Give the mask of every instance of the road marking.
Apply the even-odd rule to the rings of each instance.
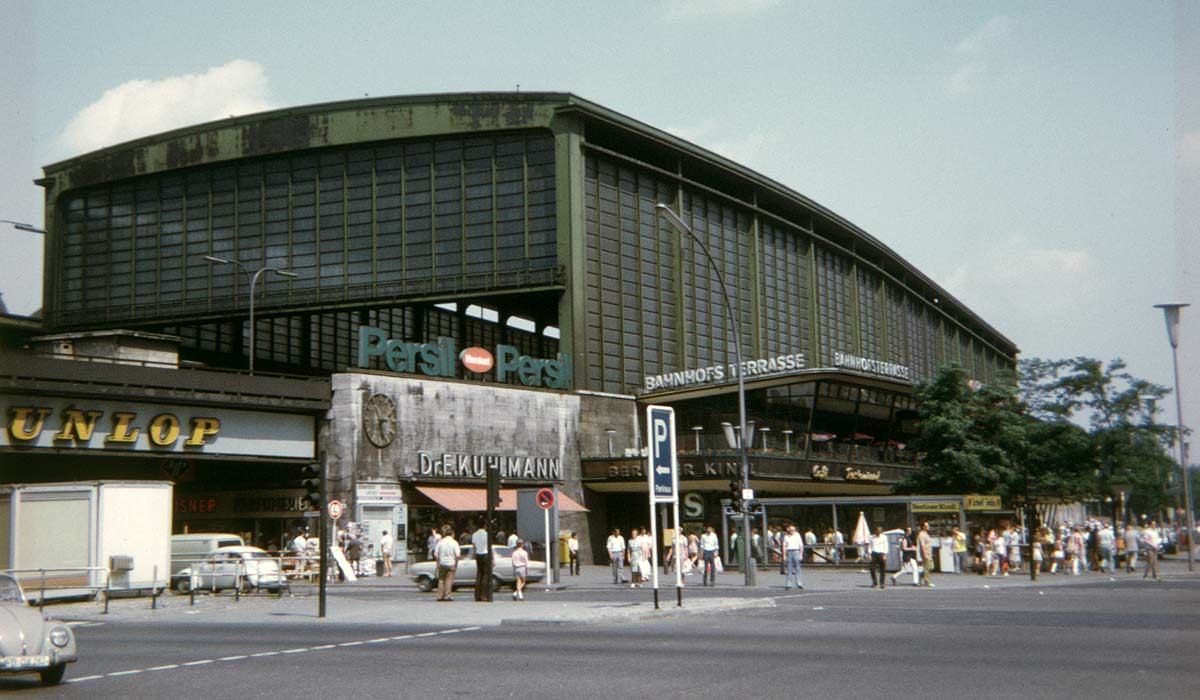
[[[390,641],[399,641],[423,637],[454,634],[482,630],[481,626],[475,626],[415,634],[399,635],[392,637],[350,641],[337,644],[328,644],[317,646],[276,651],[270,651],[191,661],[174,664],[167,664],[141,669],[133,669],[68,679],[64,682],[72,684],[105,679],[136,675],[146,672],[169,670],[210,665],[218,662],[231,662],[287,654],[295,654],[382,643]],[[88,624],[105,624],[103,623],[84,623]]]
[[[100,626],[105,624],[104,622],[90,621],[72,621],[64,623],[69,627],[74,628],[87,627]]]

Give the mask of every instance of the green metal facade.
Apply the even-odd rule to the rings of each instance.
[[[835,351],[907,365],[923,380],[942,362],[960,362],[981,380],[1015,363],[1016,347],[876,240],[818,205],[744,168],[598,105],[561,93],[422,96],[337,103],[229,120],[156,136],[47,167],[47,318],[55,330],[138,326],[177,333],[199,360],[232,363],[246,352],[247,278],[234,266],[207,263],[205,254],[236,259],[252,270],[265,265],[293,270],[299,279],[271,278],[257,303],[256,358],[280,370],[335,371],[351,365],[357,325],[375,325],[411,341],[449,335],[466,344],[514,343],[532,353],[573,352],[576,388],[626,393],[639,389],[645,376],[730,361],[733,346],[722,300],[708,265],[690,240],[682,240],[653,213],[660,201],[674,207],[711,249],[732,296],[747,359],[804,351],[810,367],[830,367]],[[499,311],[499,324],[461,313],[468,303]],[[504,326],[508,313],[537,321],[532,333]],[[561,339],[540,332],[557,326]],[[457,311],[434,305],[456,301]]]

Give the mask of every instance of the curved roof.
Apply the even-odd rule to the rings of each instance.
[[[220,120],[169,131],[105,148],[45,166],[45,178],[38,181],[54,197],[74,188],[176,169],[299,150],[403,138],[534,128],[561,129],[563,120],[582,119],[588,143],[593,130],[600,136],[606,129],[621,136],[612,143],[637,143],[675,159],[678,169],[661,168],[663,172],[703,186],[708,182],[720,183],[709,187],[763,214],[796,223],[787,213],[803,213],[823,222],[822,230],[809,232],[860,255],[928,300],[949,317],[974,329],[999,351],[1015,355],[1018,346],[881,241],[837,213],[770,178],[711,151],[619,112],[567,92],[476,92],[377,97],[293,107]]]

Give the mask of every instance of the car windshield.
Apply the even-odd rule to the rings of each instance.
[[[0,602],[23,602],[23,596],[18,582],[10,576],[5,575],[0,577]]]
[[[503,546],[495,546],[493,549],[493,556],[496,558],[506,558],[511,557],[512,549],[511,547]]]

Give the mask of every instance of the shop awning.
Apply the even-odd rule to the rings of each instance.
[[[418,486],[417,490],[446,510],[458,512],[482,512],[486,510],[486,490],[482,488]],[[517,489],[500,489],[500,502],[497,511],[517,511]],[[586,508],[560,491],[557,494],[559,512],[587,512]]]

